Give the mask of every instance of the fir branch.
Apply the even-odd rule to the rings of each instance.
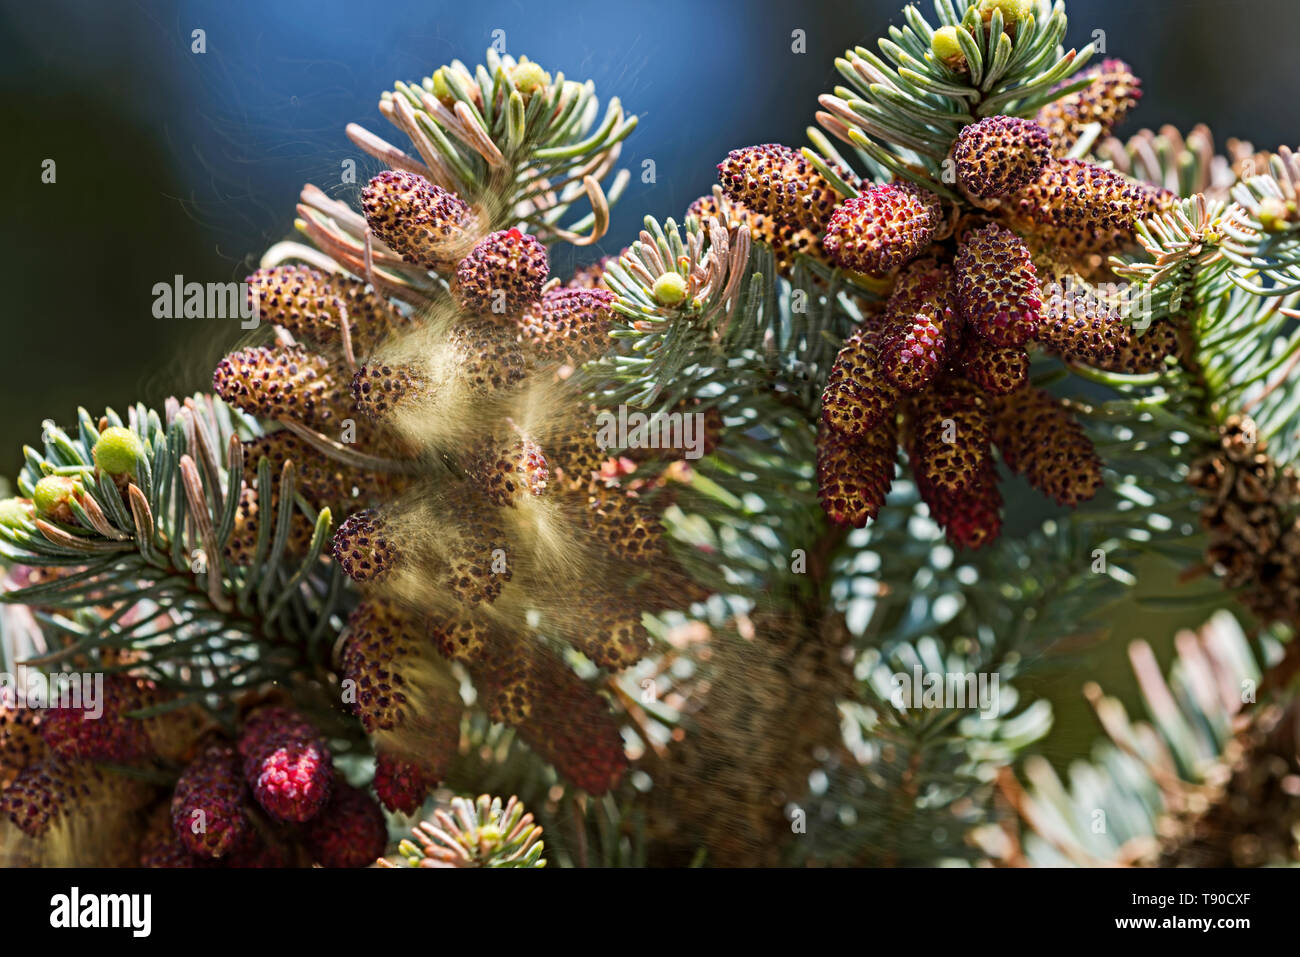
[[[1094,684],[1084,690],[1106,735],[1094,749],[1092,762],[1072,766],[1068,791],[1044,759],[1036,759],[1025,765],[1029,788],[1023,794],[1011,780],[1001,785],[1024,824],[1023,850],[1030,864],[1041,866],[1087,866],[1156,863],[1162,845],[1176,847],[1183,827],[1177,820],[1213,796],[1223,770],[1221,760],[1251,707],[1251,689],[1260,679],[1260,667],[1239,626],[1228,613],[1219,612],[1196,633],[1180,634],[1175,663],[1166,681],[1146,643],[1136,642],[1130,648],[1130,659],[1150,715],[1150,725],[1131,722],[1119,701],[1105,696]]]
[[[1060,84],[1087,63],[1093,52],[1091,44],[1080,51],[1063,51],[1060,45],[1067,27],[1063,3],[1036,0],[1031,14],[1016,24],[1006,23],[997,4],[987,22],[982,17],[980,0],[936,0],[934,6],[940,27],[960,48],[946,61],[934,52],[936,31],[912,5],[904,9],[906,25],[890,28],[890,38],[879,40],[880,56],[860,45],[836,60],[836,68],[849,85],[822,95],[817,120],[829,134],[850,146],[871,179],[905,178],[950,199],[959,199],[944,172],[944,162],[961,128],[982,117],[995,115],[1032,116],[1042,105],[1078,88]],[[814,140],[826,161],[819,169],[843,162],[843,156],[826,149],[825,140]]]
[[[95,465],[94,451],[103,428],[124,426],[112,409],[97,423],[82,409],[76,439],[47,421],[42,451],[26,449],[27,464],[17,481],[19,492],[32,497],[41,478],[73,470],[81,477],[66,517],[20,519],[0,529],[0,549],[9,564],[44,569],[39,582],[7,590],[0,600],[37,606],[54,646],[26,663],[48,669],[83,654],[127,653],[132,665],[164,687],[204,697],[280,679],[320,658],[319,622],[333,620],[338,593],[319,560],[332,523],[328,509],[309,517],[315,528],[305,554],[291,556],[286,548],[289,521],[297,508],[291,465],[281,474],[276,505],[268,462],[259,464],[259,547],[253,565],[236,565],[227,553],[242,483],[242,438],[260,434],[257,422],[202,394],[181,402],[169,401],[165,417],[140,405],[132,408],[126,422],[144,449],[132,472],[116,480]],[[215,707],[223,697],[208,698]]]
[[[1284,146],[1270,159],[1270,173],[1249,178],[1237,184],[1232,191],[1234,203],[1224,227],[1226,235],[1224,254],[1235,266],[1231,274],[1234,283],[1257,296],[1275,297],[1300,292],[1300,158]]]
[[[626,117],[617,98],[611,100],[598,124],[599,106],[592,84],[567,80],[562,73],[552,78],[535,64],[487,50],[485,63],[471,71],[457,60],[416,84],[400,83],[381,99],[380,110],[412,137],[426,168],[413,170],[474,203],[494,206],[491,216],[524,223],[544,240],[560,239],[585,245],[598,239],[607,224],[607,206],[621,193],[628,176],[621,172],[608,194],[599,186],[618,160],[622,141],[636,128],[636,117]],[[575,202],[584,197],[590,201],[594,217],[562,228],[558,222]],[[352,137],[388,159],[394,158],[388,146],[361,131]],[[408,168],[415,163],[408,157],[402,165]]]

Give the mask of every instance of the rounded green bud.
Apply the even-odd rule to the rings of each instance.
[[[448,107],[454,104],[455,96],[446,79],[446,73],[447,67],[439,67],[432,76],[433,84],[433,96]]]
[[[34,489],[32,500],[38,514],[44,517],[66,522],[72,522],[73,514],[68,504],[70,498],[80,491],[80,483],[75,479],[67,476],[49,475],[38,481]]]
[[[0,501],[0,526],[15,528],[19,527],[32,517],[33,507],[30,500],[19,498],[9,498]]]
[[[1259,204],[1256,211],[1257,218],[1266,233],[1275,233],[1285,231],[1295,218],[1295,209],[1279,198],[1270,196],[1263,199]]]
[[[1001,10],[1004,27],[1012,27],[1033,14],[1034,6],[1034,0],[981,0],[979,8],[983,20],[986,24],[990,21],[995,10]]]
[[[100,470],[110,475],[134,474],[137,464],[144,456],[144,446],[140,438],[131,430],[123,427],[114,426],[106,429],[102,432],[92,451],[94,462]]]
[[[652,290],[653,297],[662,305],[669,306],[675,306],[679,304],[685,299],[687,292],[687,284],[685,279],[674,271],[662,275],[655,280]]]
[[[517,90],[526,98],[548,86],[551,82],[551,76],[536,63],[522,58],[510,72],[510,79]]]
[[[956,72],[966,72],[969,67],[958,39],[958,28],[953,26],[945,26],[935,31],[932,37],[931,49],[935,57],[950,69]]]

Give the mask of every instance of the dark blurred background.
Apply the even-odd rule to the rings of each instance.
[[[770,140],[802,145],[819,95],[837,82],[832,59],[852,44],[872,45],[900,15],[901,0],[793,3],[788,0],[680,0],[415,2],[217,2],[0,0],[0,99],[4,136],[0,201],[4,214],[2,377],[5,415],[0,418],[0,475],[12,475],[20,463],[20,444],[38,440],[42,417],[73,422],[77,404],[94,410],[206,388],[215,359],[241,336],[237,321],[154,319],[152,287],[178,274],[197,282],[242,280],[267,245],[291,235],[297,191],[309,180],[337,194],[342,160],[356,158],[360,184],[378,168],[343,136],[346,122],[357,121],[405,147],[405,141],[376,112],[377,97],[397,79],[416,81],[453,57],[476,65],[498,29],[505,31],[507,49],[575,79],[591,78],[603,100],[617,95],[641,123],[625,145],[624,164],[638,175],[644,158],[656,161],[657,183],[634,180],[615,213],[603,252],[615,252],[636,234],[642,215],[677,216],[714,182],[714,165],[730,148]],[[1129,127],[1209,123],[1219,140],[1238,136],[1267,147],[1300,141],[1300,76],[1293,51],[1300,32],[1300,2],[1286,0],[1072,0],[1068,43],[1079,48],[1103,30],[1107,54],[1127,59],[1144,81],[1143,105]],[[1063,698],[1078,705],[1079,674],[1061,675]],[[206,31],[206,54],[190,52],[195,28]],[[791,33],[805,31],[806,53],[791,52]],[[56,162],[56,183],[40,181],[45,159]]]

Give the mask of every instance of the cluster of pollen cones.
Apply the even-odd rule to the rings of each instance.
[[[730,218],[748,223],[755,237],[773,244],[778,266],[788,272],[795,253],[817,257],[862,285],[864,320],[844,342],[823,390],[817,466],[820,499],[831,521],[860,528],[877,515],[893,483],[899,447],[905,450],[916,487],[953,545],[975,549],[1000,533],[1002,504],[993,449],[1008,468],[1063,506],[1090,499],[1102,482],[1100,459],[1067,404],[1030,384],[1030,349],[1040,349],[1070,364],[1129,374],[1159,371],[1179,349],[1178,321],[1130,322],[1133,305],[1108,285],[1099,257],[1133,243],[1136,224],[1171,207],[1174,194],[1097,165],[1063,156],[1091,123],[1108,132],[1138,100],[1138,84],[1125,65],[1113,59],[1089,71],[1091,84],[1044,107],[1036,119],[990,115],[962,128],[946,164],[964,201],[952,202],[908,181],[860,185],[841,167],[833,174],[858,193],[846,198],[805,154],[774,144],[735,150],[717,167]],[[867,298],[868,290],[885,290],[883,297]]]
[[[442,293],[415,304],[394,302],[361,278],[293,264],[261,269],[248,279],[258,314],[276,327],[277,342],[227,355],[214,374],[215,392],[245,411],[285,426],[247,444],[244,495],[230,547],[232,561],[248,560],[258,540],[257,463],[269,459],[276,488],[288,466],[299,494],[337,519],[330,556],[364,594],[339,647],[338,673],[346,698],[380,751],[414,767],[420,780],[438,781],[459,738],[460,698],[448,666],[454,662],[467,669],[490,716],[511,725],[570,781],[592,794],[607,791],[626,766],[618,725],[601,695],[573,673],[562,654],[568,646],[609,672],[631,666],[650,649],[641,614],[704,598],[666,551],[659,512],[668,497],[664,483],[629,480],[630,462],[600,444],[597,413],[568,383],[573,369],[607,351],[615,298],[588,270],[566,285],[551,277],[543,242],[515,227],[489,230],[483,211],[415,173],[392,169],[375,176],[362,191],[362,207],[376,258],[399,257],[442,283]],[[303,551],[311,540],[312,524],[295,513],[289,545]],[[381,765],[385,781],[406,780]]]
[[[0,858],[13,863],[93,862],[102,865],[180,868],[321,866],[335,868],[366,867],[385,851],[387,831],[381,807],[369,793],[349,785],[335,769],[324,735],[302,714],[269,701],[250,702],[233,737],[146,679],[115,673],[105,679],[98,707],[73,701],[37,710],[12,700],[0,700],[0,810],[15,827],[20,839],[0,848]],[[376,781],[379,798],[392,809],[400,807],[403,789]],[[381,753],[380,765],[394,763]],[[153,717],[134,716],[147,708]]]

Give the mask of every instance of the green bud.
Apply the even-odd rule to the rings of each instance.
[[[546,88],[551,82],[551,76],[536,63],[522,58],[510,72],[510,79],[515,88],[526,98],[537,92]]]
[[[68,504],[69,499],[80,492],[80,483],[75,479],[67,476],[49,475],[38,481],[33,492],[33,503],[38,514],[44,517],[66,522],[73,521],[73,514]]]
[[[130,429],[115,426],[107,429],[102,432],[92,451],[94,462],[100,470],[110,475],[133,474],[137,464],[144,456],[144,445],[138,436]]]
[[[954,72],[964,72],[968,71],[968,65],[961,46],[958,40],[958,28],[951,26],[945,26],[935,31],[932,37],[931,48],[933,53],[937,59]]]
[[[674,271],[662,275],[655,280],[652,291],[654,297],[661,305],[670,306],[675,306],[679,304],[685,299],[687,292],[687,284],[685,279]]]
[[[1013,27],[1033,13],[1034,7],[1034,0],[981,0],[979,8],[984,24],[990,21],[995,10],[1001,10],[1004,27],[1008,28]]]
[[[30,500],[19,498],[9,498],[0,501],[0,526],[15,528],[30,520],[34,509]]]
[[[447,67],[439,67],[432,76],[434,97],[447,106],[452,106],[456,98],[446,79],[446,73]]]
[[[1295,209],[1289,207],[1287,203],[1276,197],[1265,197],[1259,204],[1257,211],[1257,217],[1264,231],[1270,233],[1283,232],[1295,218]]]

